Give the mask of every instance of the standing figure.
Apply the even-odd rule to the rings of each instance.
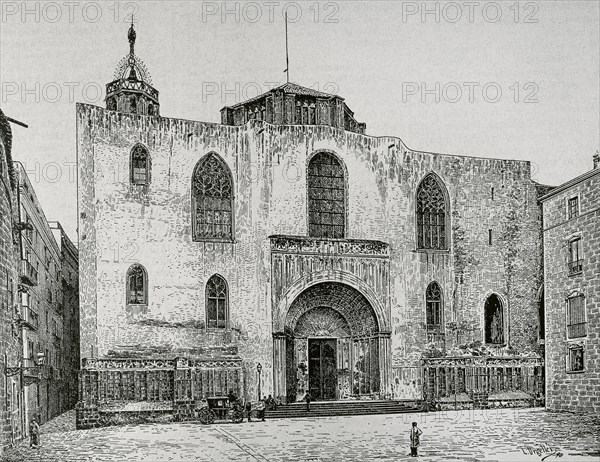
[[[39,440],[39,434],[40,428],[35,415],[31,420],[29,425],[30,441],[30,447],[34,448],[38,447],[40,443]]]
[[[248,420],[248,422],[252,422],[251,415],[252,406],[251,401],[249,397],[246,397],[246,401],[245,406],[247,414]]]
[[[410,440],[411,456],[415,458],[418,454],[417,455],[417,450],[420,444],[420,436],[422,432],[417,426],[417,422],[412,422],[412,426],[410,434]]]
[[[258,417],[262,420],[260,421],[265,421],[266,400],[266,396],[263,397],[263,398],[259,400],[258,409]]]
[[[306,401],[306,408],[307,412],[310,411],[310,403],[312,399],[312,398],[309,391],[307,390],[306,394],[304,398],[304,401]]]

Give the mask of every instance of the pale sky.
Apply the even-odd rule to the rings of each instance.
[[[477,2],[403,2],[399,1],[337,2],[173,2],[40,2],[2,1],[0,25],[0,106],[8,116],[29,124],[29,129],[13,126],[13,158],[24,163],[48,219],[60,221],[72,239],[76,241],[75,102],[87,102],[103,106],[105,84],[112,80],[117,62],[128,53],[128,15],[135,11],[137,37],[136,53],[145,63],[159,92],[162,116],[213,122],[220,122],[220,108],[252,97],[285,80],[285,42],[283,12],[287,8],[289,20],[290,81],[343,97],[360,122],[366,122],[368,135],[400,137],[411,149],[460,155],[530,160],[535,180],[547,184],[560,184],[592,168],[592,156],[600,146],[599,1]]]

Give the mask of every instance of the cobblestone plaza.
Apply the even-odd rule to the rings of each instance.
[[[502,409],[490,411],[457,411],[430,413],[275,420],[254,423],[202,425],[193,423],[177,424],[156,424],[76,430],[72,411],[42,426],[41,448],[31,449],[24,443],[2,461],[78,462],[105,461],[248,461],[386,461],[410,460],[408,436],[411,422],[416,420],[423,431],[419,460],[430,461],[458,460],[463,461],[535,461],[548,460],[577,461],[598,461],[600,457],[600,417],[548,412],[541,409]]]

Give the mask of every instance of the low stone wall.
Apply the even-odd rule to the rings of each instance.
[[[102,426],[153,421],[184,421],[195,420],[199,401],[206,397],[227,395],[230,390],[242,397],[244,385],[242,361],[236,359],[218,360],[208,360],[181,358],[171,359],[107,359],[86,360],[80,373],[79,401],[76,407],[76,425],[78,429],[92,428]]]

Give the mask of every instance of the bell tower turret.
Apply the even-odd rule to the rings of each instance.
[[[151,84],[151,78],[143,62],[136,56],[134,52],[136,37],[133,20],[128,32],[128,39],[130,47],[129,54],[124,57],[119,63],[115,71],[114,80],[106,85],[106,107],[108,110],[152,116],[160,116],[158,95],[159,93]]]

